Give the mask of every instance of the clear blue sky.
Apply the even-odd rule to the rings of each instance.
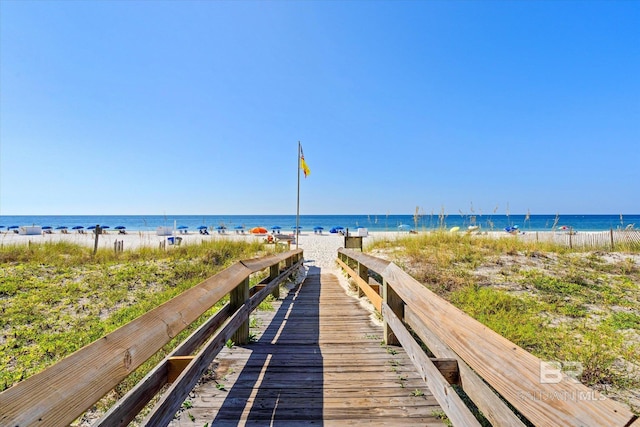
[[[417,207],[426,212],[524,213],[640,213],[640,1],[620,1],[30,1],[0,0],[0,214],[296,214],[297,142],[301,140],[311,175],[301,181],[301,214],[412,214]]]

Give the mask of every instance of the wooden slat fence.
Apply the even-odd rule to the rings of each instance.
[[[407,331],[407,326],[437,358],[454,358],[458,361],[460,386],[493,426],[511,426],[524,425],[521,416],[536,426],[554,426],[627,427],[638,419],[627,407],[581,384],[574,379],[559,373],[550,379],[543,375],[543,361],[491,330],[430,291],[394,264],[357,251],[340,248],[338,252],[338,262],[356,282],[362,293],[370,297],[373,305],[381,312],[385,326],[385,341],[402,345],[423,375],[440,404],[454,425],[466,426],[470,425],[457,401],[451,398],[451,390],[443,387],[416,341]],[[374,292],[378,285],[382,292]]]
[[[563,245],[574,248],[615,249],[623,249],[626,247],[640,247],[640,230],[614,230],[612,229],[608,231],[596,232],[578,232],[573,234],[566,232],[526,232],[517,236],[520,239],[524,241],[547,242]]]
[[[278,290],[278,286],[295,272],[302,263],[302,250],[298,249],[280,254],[238,262],[151,311],[98,340],[88,345],[43,371],[0,393],[0,425],[14,427],[37,426],[62,426],[70,424],[170,341],[223,298],[230,294],[230,302],[193,333],[115,405],[108,412],[96,425],[127,425],[167,383],[172,383],[145,421],[146,425],[167,425],[205,369],[229,338],[240,344],[249,338],[249,315],[266,296]],[[269,268],[269,274],[260,285],[252,288],[254,296],[250,297],[249,280],[251,275]]]

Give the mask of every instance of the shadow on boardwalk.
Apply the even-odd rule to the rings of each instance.
[[[200,384],[193,390],[189,405],[171,425],[192,427],[196,425],[229,426],[241,425],[256,426],[429,425],[443,425],[438,416],[442,411],[404,351],[398,347],[389,348],[381,343],[382,328],[371,320],[371,313],[364,309],[356,298],[348,296],[334,274],[322,274],[318,267],[311,267],[304,282],[294,288],[281,300],[274,302],[274,311],[260,311],[251,316],[257,319],[250,332],[256,333],[256,341],[248,345],[225,348],[215,360],[215,379]]]
[[[280,423],[290,421],[292,425],[299,425],[309,420],[321,420],[323,411],[323,370],[322,356],[318,345],[319,325],[320,275],[313,275],[288,293],[268,325],[256,342],[248,346],[250,354],[236,380],[221,406],[213,421],[213,425],[236,425],[242,422],[251,425],[268,425],[272,422]],[[236,352],[231,348],[230,357]]]

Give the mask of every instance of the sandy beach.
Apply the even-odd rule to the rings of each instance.
[[[319,234],[304,232],[299,235],[298,247],[304,250],[304,255],[308,265],[312,265],[326,269],[334,267],[337,249],[344,246],[344,235],[325,233]],[[168,244],[170,236],[158,236],[156,232],[140,231],[133,231],[122,234],[112,231],[99,235],[98,244],[99,249],[113,249],[116,241],[121,242],[125,251],[142,247],[159,247],[164,244],[166,249],[170,250],[177,246]],[[88,232],[83,233],[71,232],[65,234],[57,232],[34,235],[22,235],[11,232],[0,233],[0,246],[4,246],[20,244],[32,244],[53,243],[63,241],[93,247],[95,243],[95,234]],[[181,245],[195,245],[207,241],[224,239],[244,241],[265,241],[269,235],[257,235],[237,233],[233,232],[215,233],[205,235],[195,232],[174,234],[175,238],[181,238]],[[371,232],[364,240],[365,245],[373,240],[383,238],[394,238],[400,235],[407,235],[407,233],[393,232]],[[295,249],[295,243],[290,247]]]
[[[303,232],[299,236],[298,247],[304,250],[306,265],[329,269],[334,269],[337,249],[344,246],[344,236],[339,234]],[[516,238],[526,241],[553,241],[557,243],[576,246],[583,245],[608,245],[612,237],[611,232],[583,232],[573,235],[556,232],[531,232],[513,235],[503,232],[494,231],[481,233],[484,236],[510,238]],[[146,231],[131,231],[121,235],[116,231],[109,231],[99,236],[98,247],[102,249],[113,249],[116,241],[121,242],[125,251],[142,247],[159,247],[163,244],[168,251],[177,246],[169,244],[171,236],[159,236],[156,232]],[[95,242],[95,236],[92,232],[79,233],[70,231],[69,233],[54,232],[35,235],[23,235],[11,232],[0,233],[0,246],[23,244],[33,244],[52,243],[63,241],[93,247]],[[247,233],[237,233],[229,232],[204,235],[197,232],[175,233],[174,238],[181,238],[181,245],[195,245],[207,241],[223,239],[246,241],[265,241],[269,235],[254,235]],[[392,239],[417,235],[396,231],[373,231],[363,238],[364,246],[378,239]],[[634,230],[629,232],[620,231],[612,234],[616,242],[627,241],[640,242],[640,230]],[[294,243],[290,248],[296,248]]]

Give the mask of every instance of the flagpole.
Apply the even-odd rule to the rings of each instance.
[[[298,249],[299,233],[299,225],[300,203],[300,172],[301,146],[300,141],[298,141],[297,164],[298,165],[297,172],[297,202],[296,225],[296,249]]]

